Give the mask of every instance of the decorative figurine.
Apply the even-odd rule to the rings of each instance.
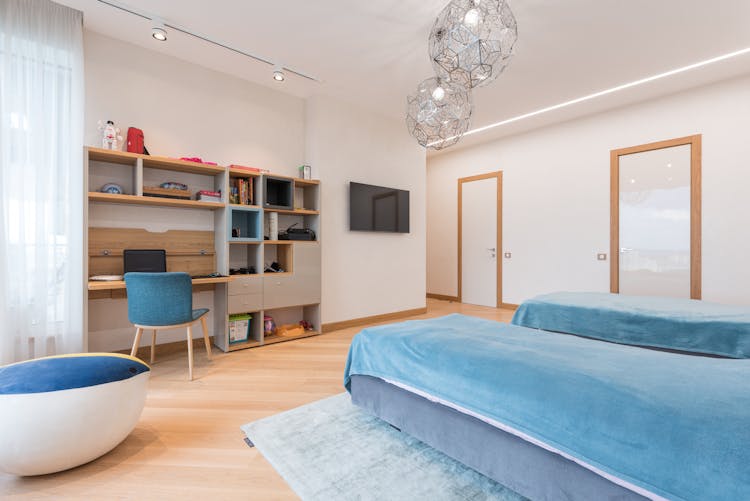
[[[98,123],[98,129],[102,131],[102,148],[112,150],[119,150],[119,146],[118,142],[123,140],[122,135],[119,135],[120,129],[115,127],[113,121],[109,120],[104,125],[101,120]]]

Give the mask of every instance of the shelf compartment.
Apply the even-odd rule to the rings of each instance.
[[[280,336],[276,335],[264,336],[263,345],[270,345],[282,342],[290,341],[320,335],[320,332],[314,331],[305,331],[304,333],[299,335],[293,336]]]
[[[227,219],[229,227],[228,228],[229,242],[245,242],[249,243],[254,242],[260,242],[262,239],[262,210],[245,206],[239,207],[233,205],[230,209],[230,213]]]
[[[230,242],[228,258],[230,273],[234,280],[241,280],[241,277],[250,277],[259,276],[263,270],[261,268],[262,262],[261,258],[262,254],[259,240],[258,242]],[[231,274],[231,270],[249,269],[251,267],[255,268],[255,273],[241,273]]]
[[[271,241],[266,241],[264,247],[263,263],[264,267],[263,273],[267,275],[281,275],[285,273],[289,274],[293,272],[293,245],[271,243]],[[281,272],[266,272],[265,268],[274,262],[277,262],[283,271]]]
[[[294,193],[293,184],[293,178],[287,178],[279,176],[273,176],[265,175],[262,178],[263,192],[263,207],[267,209],[272,209],[293,210]]]
[[[88,196],[89,202],[97,202],[119,204],[139,205],[162,206],[199,209],[208,209],[213,210],[222,209],[226,206],[224,203],[174,199],[155,197],[149,197],[133,195],[123,195],[89,191]]]

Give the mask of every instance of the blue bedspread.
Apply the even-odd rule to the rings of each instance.
[[[666,498],[692,500],[731,500],[750,499],[750,361],[675,354],[551,333],[456,314],[434,319],[399,323],[365,329],[353,338],[343,381],[348,390],[351,375],[368,375],[402,383],[507,425],[612,475]]]
[[[750,308],[746,307],[725,305],[695,300],[660,297],[645,297],[603,293],[558,292],[538,296],[522,303],[516,312],[511,323],[517,325],[551,331],[568,333],[620,343],[672,349],[725,356],[735,358],[750,358]]]

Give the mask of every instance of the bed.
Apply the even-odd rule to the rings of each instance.
[[[750,309],[746,307],[720,304],[697,300],[676,298],[643,296],[630,296],[618,294],[586,292],[558,292],[537,296],[521,303],[510,323],[522,326],[577,335],[614,342],[737,358],[750,358]]]
[[[531,499],[610,500],[661,499],[750,499],[750,360],[713,358],[639,348],[458,315],[367,328],[352,339],[344,381],[354,403],[408,433]]]

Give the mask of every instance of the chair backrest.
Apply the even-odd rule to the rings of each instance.
[[[186,273],[180,272],[150,273],[139,272],[124,274],[128,298],[128,318],[131,323],[136,324],[154,326],[172,325],[190,322],[192,318],[192,284],[190,276]]]

